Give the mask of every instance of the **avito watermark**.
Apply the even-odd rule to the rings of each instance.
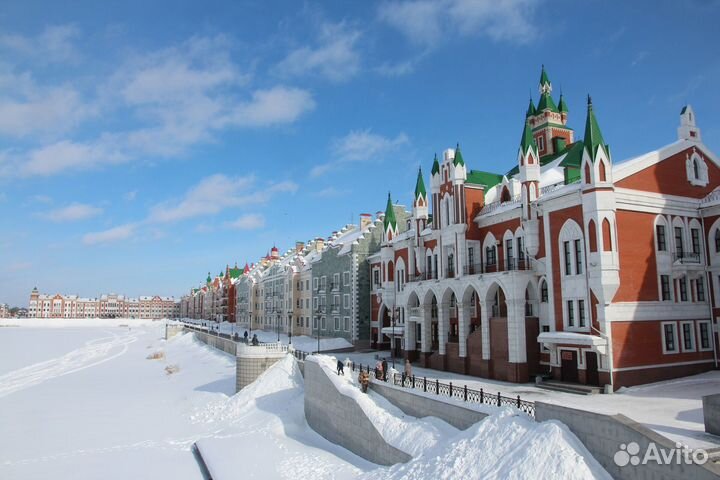
[[[639,443],[633,442],[626,444],[621,444],[619,449],[614,456],[614,463],[620,467],[629,465],[636,466],[642,464],[655,463],[659,465],[682,464],[691,464],[704,465],[708,460],[708,454],[706,450],[702,449],[697,449],[691,450],[687,446],[680,443],[676,443],[674,448],[671,449],[659,447],[653,442],[649,443],[643,455],[641,456]]]

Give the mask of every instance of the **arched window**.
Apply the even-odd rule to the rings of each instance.
[[[504,186],[502,191],[501,198],[501,202],[507,202],[511,200],[511,197],[509,191],[506,186]]]
[[[699,167],[698,160],[699,159],[695,158],[693,160],[693,165],[694,177],[695,179],[699,179]]]
[[[605,182],[606,180],[606,169],[604,161],[600,161],[599,168],[599,178],[601,182]]]
[[[591,173],[589,163],[586,163],[585,166],[584,170],[585,176],[585,183],[591,183]]]
[[[593,252],[597,252],[597,236],[595,222],[591,218],[588,225],[588,231],[590,251]]]
[[[606,217],[602,223],[603,245],[603,251],[612,251],[612,247],[611,226],[609,221]]]
[[[714,243],[715,241],[715,251],[719,253],[720,253],[720,228],[719,228],[715,230]]]
[[[546,280],[543,279],[541,283],[540,294],[541,292],[541,302],[543,303],[547,303],[548,301],[548,288]]]

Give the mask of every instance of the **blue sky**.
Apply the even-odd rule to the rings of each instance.
[[[680,107],[692,103],[707,146],[720,153],[720,90],[720,52],[715,34],[720,14],[720,1],[587,2],[526,0],[490,1],[459,0],[360,2],[349,1],[49,2],[5,1],[0,8],[0,213],[4,222],[0,239],[0,302],[26,306],[30,288],[91,296],[103,293],[180,295],[229,263],[253,261],[275,244],[281,249],[340,228],[363,212],[383,210],[387,194],[409,206],[418,166],[429,172],[433,155],[460,142],[469,168],[505,172],[514,165],[529,94],[536,100],[541,63],[546,65],[557,98],[561,89],[570,108],[570,125],[583,134],[586,96],[589,92],[615,163],[675,141]]]

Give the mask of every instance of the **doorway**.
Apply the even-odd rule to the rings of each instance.
[[[561,350],[561,379],[563,382],[578,383],[577,351]]]
[[[592,351],[588,351],[585,355],[586,363],[586,374],[587,384],[590,385],[599,386],[598,362],[597,353]]]

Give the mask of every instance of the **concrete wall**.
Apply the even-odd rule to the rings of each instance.
[[[703,410],[705,429],[706,432],[716,435],[720,435],[720,394],[716,394],[703,397]]]
[[[537,421],[558,420],[565,424],[587,448],[594,457],[608,472],[613,478],[635,480],[645,479],[662,480],[702,480],[717,479],[720,474],[720,467],[709,462],[702,466],[693,464],[687,465],[683,463],[677,464],[662,465],[652,462],[635,466],[629,464],[620,468],[614,461],[614,456],[620,449],[621,444],[637,443],[640,447],[639,454],[641,461],[650,443],[654,442],[658,450],[670,450],[675,448],[675,443],[623,415],[605,415],[539,402],[535,402],[535,417]]]
[[[184,328],[182,324],[176,323],[171,323],[167,322],[165,328],[165,338],[166,340],[173,337],[179,333],[183,332]]]
[[[330,441],[337,444],[374,463],[382,465],[391,465],[409,461],[411,456],[386,443],[371,421],[354,399],[341,394],[320,366],[316,362],[306,361],[304,366],[305,376],[305,396],[304,405],[306,418],[311,428]]]
[[[200,332],[188,330],[194,332],[195,338],[203,343],[232,355],[236,355],[236,349],[237,345],[236,342],[220,337]]]
[[[255,356],[247,357],[238,355],[236,361],[236,393],[254,381],[264,372],[283,357],[284,354],[269,356]]]
[[[369,387],[383,396],[391,403],[402,410],[406,414],[419,418],[430,416],[438,417],[457,428],[464,430],[487,417],[487,414],[430,398],[376,382],[371,382]]]

